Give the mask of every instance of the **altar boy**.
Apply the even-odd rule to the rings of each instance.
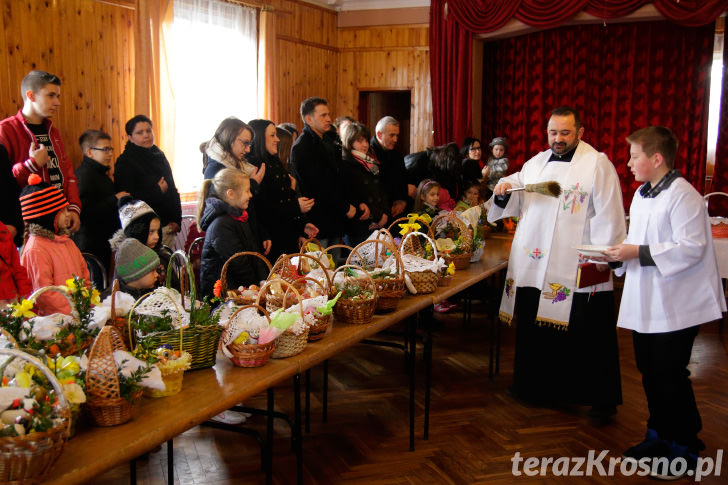
[[[626,459],[668,458],[662,462],[672,465],[675,460],[685,461],[688,466],[665,466],[653,468],[653,477],[673,480],[695,466],[697,455],[705,446],[697,436],[702,426],[687,368],[693,344],[700,324],[720,319],[726,307],[718,272],[707,212],[703,198],[673,167],[678,144],[676,136],[666,127],[650,126],[637,131],[627,138],[630,148],[629,166],[637,181],[643,182],[631,204],[629,233],[624,243],[609,248],[606,253],[607,261],[621,262],[615,273],[627,274],[617,323],[619,327],[633,330],[633,340],[637,367],[642,375],[649,411],[645,440],[623,452]]]

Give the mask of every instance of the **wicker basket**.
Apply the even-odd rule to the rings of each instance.
[[[720,217],[709,217],[711,225],[711,232],[713,238],[721,239],[728,238],[728,218]],[[724,192],[712,192],[704,196],[705,203],[707,209],[709,205],[709,198],[715,195],[719,195],[728,197],[728,194]]]
[[[229,357],[231,361],[235,366],[249,368],[263,366],[268,361],[276,347],[276,341],[274,340],[265,344],[237,344],[233,342],[232,334],[230,336],[229,326],[226,326],[221,341],[225,355]],[[248,308],[255,308],[264,315],[270,323],[270,317],[267,311],[263,307],[253,304],[238,308],[230,317],[229,322],[233,321],[237,314]]]
[[[440,278],[440,274],[429,270],[421,271],[408,271],[405,267],[405,272],[409,277],[418,294],[426,294],[436,291]],[[437,261],[438,257],[437,249],[431,238],[427,235],[417,232],[410,232],[404,238],[400,247],[400,253],[405,254],[408,250],[407,241],[414,235],[425,238],[432,245],[434,261]],[[415,254],[424,259],[424,247],[420,254]]]
[[[182,350],[182,344],[184,340],[183,328],[180,328],[180,344],[179,348],[181,356],[177,359],[155,364],[160,371],[162,379],[165,385],[165,389],[163,390],[148,388],[144,387],[144,396],[155,398],[167,397],[179,393],[182,387],[184,372],[189,369],[191,365],[192,357],[189,352]]]
[[[270,272],[273,269],[271,263],[262,255],[256,252],[243,251],[234,254],[225,262],[222,268],[220,277],[221,287],[221,297],[226,301],[232,301],[239,305],[249,305],[254,303],[256,299],[255,297],[243,297],[237,289],[228,289],[227,284],[227,272],[229,264],[234,260],[241,257],[248,256],[256,257],[262,260]]]
[[[438,286],[444,287],[448,286],[452,283],[453,277],[452,275],[445,275],[447,276],[442,276],[438,282]]]
[[[277,278],[290,283],[295,283],[307,276],[303,272],[303,260],[309,261],[309,265],[320,266],[320,261],[311,255],[303,253],[298,254],[281,255],[273,266],[268,278],[268,282],[274,281],[273,275],[277,275]],[[321,273],[322,275],[320,282],[330,289],[332,286],[330,276],[332,271],[324,269]],[[282,295],[272,295],[269,293],[264,297],[269,298],[273,298],[271,308],[276,309],[282,307]],[[291,261],[294,257],[297,258],[297,264],[293,265]],[[325,249],[322,254],[327,254]]]
[[[315,323],[309,326],[308,333],[308,341],[310,342],[319,340],[324,338],[328,329],[333,321],[333,314],[323,315],[317,313],[314,317]],[[304,284],[310,281],[321,289],[320,295],[330,297],[331,290],[328,286],[328,278],[326,279],[327,285],[325,285],[320,281],[314,278],[304,277],[292,284],[295,289],[299,291],[305,290]],[[276,306],[272,305],[270,301],[266,301],[266,309],[270,312],[274,311],[282,307],[287,308],[297,303],[296,297],[290,297],[292,290],[287,290],[283,296],[279,296],[280,305]]]
[[[223,329],[220,325],[191,325],[184,329],[182,334],[175,330],[150,334],[142,337],[156,347],[167,344],[188,352],[192,355],[191,370],[207,368],[215,365],[218,346]],[[171,286],[171,271],[177,257],[183,264],[182,269],[183,273],[180,278],[181,289],[180,293],[184,312],[184,300],[186,292],[186,281],[189,285],[191,307],[196,301],[196,291],[194,275],[189,260],[184,252],[178,250],[173,253],[168,266],[166,284],[167,288]],[[186,272],[188,278],[184,278]]]
[[[119,284],[117,279],[114,279],[112,284],[111,301],[111,307],[110,318],[106,324],[111,326],[119,332],[122,338],[122,342],[130,342],[129,333],[129,329],[127,319],[123,317],[117,317],[116,312],[115,303],[116,295],[119,290]]]
[[[376,311],[390,311],[396,308],[399,302],[405,293],[404,270],[399,252],[393,243],[386,240],[377,239],[375,240],[366,240],[355,247],[347,260],[347,264],[358,264],[369,271],[377,267],[381,267],[387,256],[387,250],[395,259],[395,273],[394,277],[388,278],[378,278],[374,279],[378,295]],[[362,248],[374,245],[374,261],[365,261],[366,256],[362,255]],[[381,229],[380,233],[391,240],[392,237],[386,229]]]
[[[142,389],[137,390],[131,397],[131,401],[120,396],[119,382],[116,364],[113,355],[113,350],[124,350],[125,348],[119,333],[112,326],[104,326],[94,342],[89,353],[88,367],[86,375],[86,392],[88,400],[85,404],[95,424],[102,427],[113,426],[125,423],[131,419],[135,408],[135,404],[142,394]]]
[[[440,234],[440,229],[446,227],[447,224],[451,224],[459,231],[459,235],[462,239],[460,248],[461,254],[452,255],[447,253],[440,254],[448,265],[452,262],[457,270],[465,269],[469,266],[471,258],[473,254],[473,237],[471,232],[468,228],[457,216],[456,211],[452,212],[435,217],[432,223],[432,229],[436,236]]]
[[[349,268],[359,272],[363,276],[359,277],[344,276],[344,282],[354,282],[358,285],[367,287],[372,293],[372,297],[368,299],[352,299],[346,298],[342,295],[334,307],[334,314],[338,321],[355,324],[370,324],[377,306],[378,294],[376,285],[371,277],[365,269],[359,266],[353,265],[344,265],[337,268],[334,277],[334,282],[336,273]]]
[[[289,328],[280,335],[276,341],[275,349],[271,357],[276,359],[290,357],[296,355],[304,350],[308,340],[308,328],[298,335],[292,332]],[[259,298],[265,296],[268,298],[266,291],[273,283],[277,283],[286,287],[283,297],[282,309],[289,306],[287,300],[287,295],[292,291],[295,296],[295,301],[292,305],[299,304],[300,318],[305,325],[303,307],[300,303],[304,300],[296,288],[296,284],[282,279],[277,281],[269,281],[260,289]],[[303,281],[303,278],[297,281]],[[279,258],[279,262],[283,258]]]
[[[90,337],[79,344],[75,339],[71,342],[63,342],[63,346],[58,345],[58,342],[54,343],[58,346],[58,352],[64,357],[72,355],[79,355],[89,347],[93,341],[93,337],[89,336]],[[71,317],[74,318],[73,314],[75,310],[74,305],[65,286],[55,286],[50,286],[42,287],[33,292],[28,298],[29,301],[36,302],[38,297],[47,292],[54,291],[62,295],[68,301],[71,311]],[[48,355],[55,355],[52,348],[53,344],[49,344],[46,348]]]
[[[61,454],[68,438],[71,421],[70,408],[60,384],[51,370],[34,357],[15,349],[0,349],[0,355],[22,359],[31,363],[46,377],[53,388],[59,401],[58,411],[61,421],[58,425],[49,430],[16,437],[0,437],[0,483],[18,484],[23,483],[41,483],[48,479],[53,466]]]

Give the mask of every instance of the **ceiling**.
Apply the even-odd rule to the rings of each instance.
[[[421,7],[430,7],[430,0],[304,0],[310,3],[314,4],[338,11],[366,10]]]

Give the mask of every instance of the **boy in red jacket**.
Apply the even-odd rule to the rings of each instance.
[[[0,142],[7,149],[14,176],[21,188],[26,186],[29,175],[38,174],[43,181],[55,186],[63,192],[69,203],[68,209],[70,217],[69,228],[71,232],[77,232],[80,227],[80,218],[81,204],[72,164],[68,158],[59,132],[52,124],[51,119],[57,112],[60,102],[60,78],[44,71],[35,70],[29,72],[21,81],[21,91],[24,101],[24,106],[16,115],[0,121]]]

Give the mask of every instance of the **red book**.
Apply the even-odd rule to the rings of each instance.
[[[597,270],[597,263],[589,262],[578,264],[576,283],[578,288],[582,288],[602,283],[608,282],[611,274],[611,269],[607,268],[602,271]]]

